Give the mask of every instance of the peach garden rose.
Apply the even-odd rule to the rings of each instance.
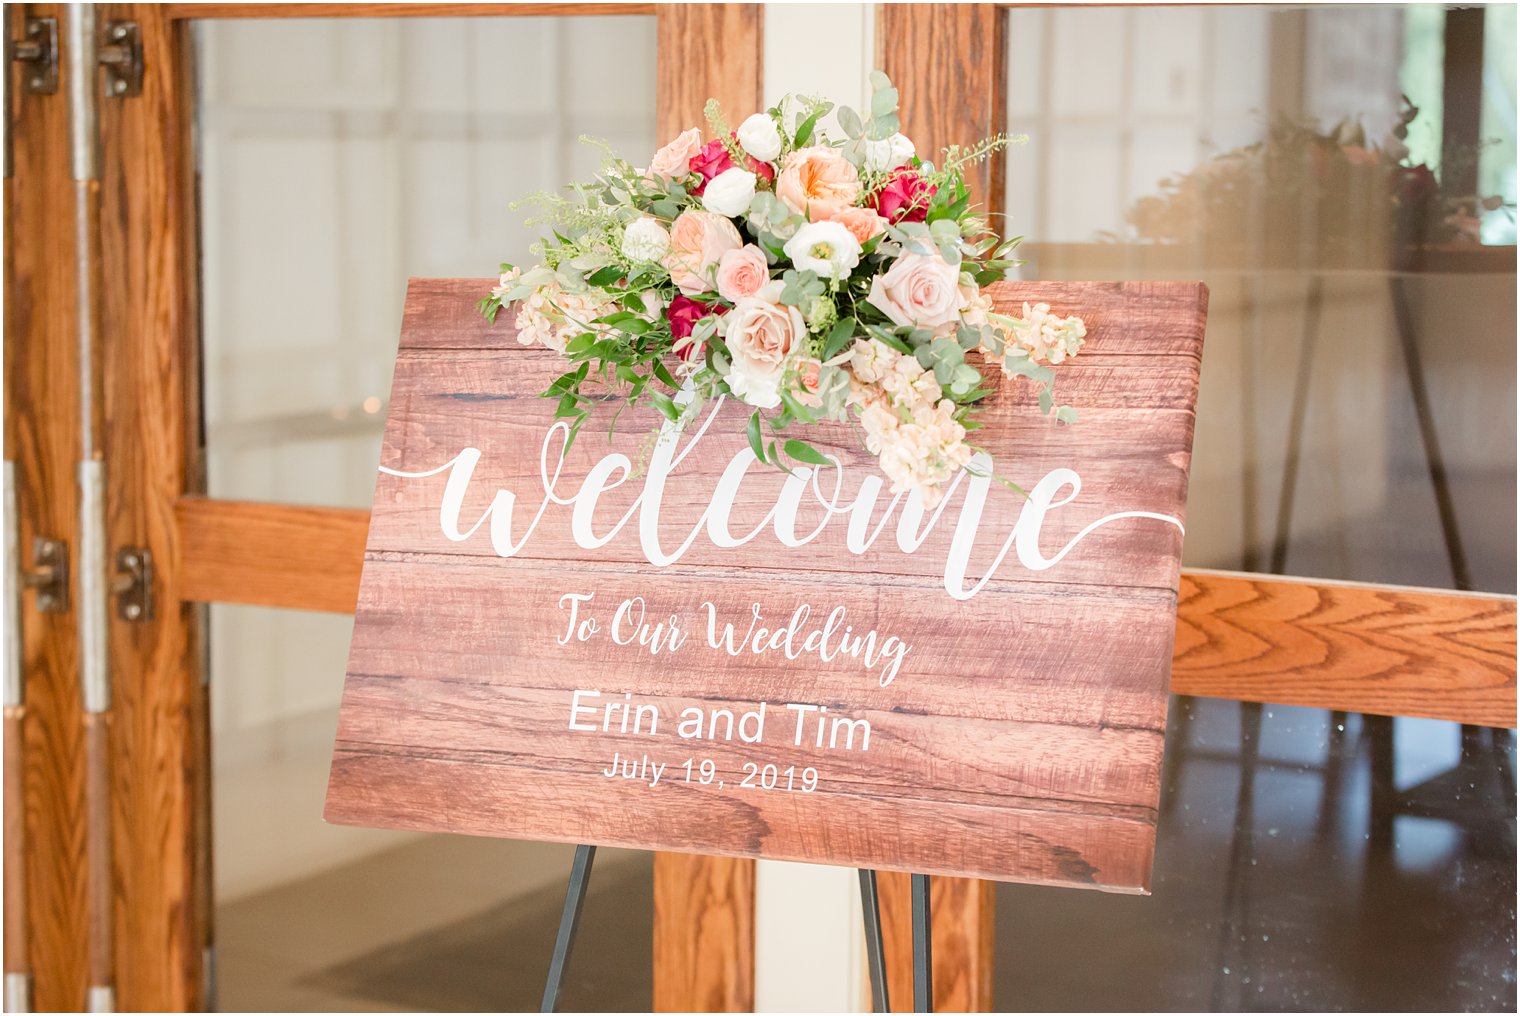
[[[820,145],[798,149],[787,156],[776,184],[776,194],[791,210],[815,221],[829,218],[843,208],[854,204],[861,191],[857,169],[837,149]]]

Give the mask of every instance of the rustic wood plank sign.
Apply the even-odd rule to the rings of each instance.
[[[490,280],[413,280],[409,291],[329,787],[326,817],[344,823],[770,858],[1145,892],[1151,867],[1206,293],[1199,283],[1007,283],[992,290],[1003,307],[1035,300],[1086,318],[1089,339],[1080,356],[1058,369],[1057,395],[1081,414],[1064,426],[1039,413],[1031,390],[1007,381],[990,400],[975,440],[1025,495],[968,471],[933,512],[890,492],[852,427],[811,427],[808,440],[839,464],[787,474],[752,459],[743,406],[713,403],[683,429],[659,432],[654,411],[590,420],[569,450],[541,392],[565,367],[554,352],[518,345],[507,314],[490,327],[473,310]]]

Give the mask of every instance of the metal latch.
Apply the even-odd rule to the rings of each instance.
[[[153,615],[153,599],[152,594],[153,570],[151,553],[145,548],[125,547],[119,550],[116,556],[116,575],[111,584],[111,590],[115,594],[117,615],[122,620],[129,622],[140,622],[150,620]]]
[[[99,61],[105,69],[105,90],[108,95],[118,97],[138,96],[141,92],[143,77],[143,61],[139,25],[130,21],[112,21],[105,26],[105,40],[100,46],[98,52]]]
[[[34,94],[55,94],[58,89],[58,62],[57,19],[53,17],[27,17],[25,21],[25,39],[12,43],[10,56],[12,60],[29,66],[25,77],[25,91]]]
[[[64,542],[44,537],[35,537],[33,545],[34,566],[23,572],[22,577],[25,587],[36,591],[36,607],[39,612],[50,613],[66,613],[69,609],[69,563],[67,546]]]

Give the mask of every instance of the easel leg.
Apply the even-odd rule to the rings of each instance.
[[[572,867],[563,910],[540,1010],[542,1014],[556,1011],[559,999],[563,977],[573,943],[586,894],[590,871],[597,847],[583,844],[577,846]]]
[[[912,874],[910,880],[910,891],[912,919],[914,1012],[931,1014],[934,1010],[933,998],[931,939],[930,884],[928,875]]]
[[[867,962],[872,992],[873,1012],[886,1013],[891,1012],[885,966],[883,940],[876,872],[869,869],[858,869],[867,953]]]

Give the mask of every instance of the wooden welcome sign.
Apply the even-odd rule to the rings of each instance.
[[[1057,373],[1057,395],[1081,414],[1073,426],[1041,415],[1029,389],[1008,380],[988,402],[976,440],[1029,496],[966,472],[935,511],[891,495],[853,427],[811,427],[807,439],[843,464],[789,475],[753,461],[746,438],[747,408],[723,403],[656,441],[654,411],[589,420],[569,451],[542,392],[565,365],[552,351],[518,345],[507,314],[491,327],[473,309],[492,280],[413,280],[409,291],[329,788],[326,817],[340,823],[783,859],[1145,892],[1153,851],[1189,464],[1207,295],[1199,283],[1003,283],[990,290],[1003,308],[1037,300],[1087,320],[1087,346]]]

